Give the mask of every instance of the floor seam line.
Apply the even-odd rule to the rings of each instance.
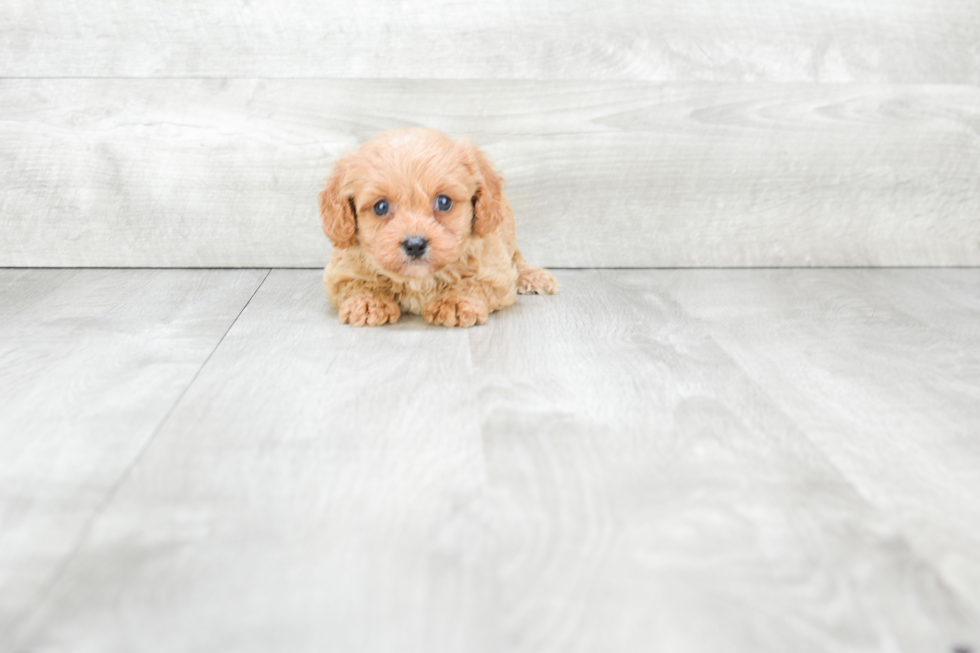
[[[228,334],[238,321],[252,300],[264,284],[274,268],[269,268],[239,312],[231,322],[209,353],[159,422],[156,427],[83,525],[72,548],[49,580],[33,607],[29,608],[21,622],[25,625],[21,632],[15,635],[14,644],[18,647],[22,642],[23,636],[29,629],[34,617],[47,601],[51,593],[77,554],[95,522],[100,518],[152,444]]]

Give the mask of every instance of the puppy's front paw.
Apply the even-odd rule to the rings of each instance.
[[[389,323],[395,323],[400,316],[400,310],[397,304],[388,299],[372,295],[357,295],[346,300],[339,306],[339,316],[342,323],[348,323],[353,326],[377,326]]]
[[[559,285],[553,275],[547,271],[541,268],[531,267],[527,267],[520,270],[517,282],[517,289],[519,294],[556,294],[559,289]]]
[[[486,303],[476,299],[452,294],[448,294],[440,297],[427,304],[424,311],[424,319],[428,322],[435,325],[469,327],[475,324],[482,324],[486,322],[488,315]]]

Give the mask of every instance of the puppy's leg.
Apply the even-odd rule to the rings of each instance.
[[[400,310],[397,304],[392,300],[382,296],[364,293],[352,296],[343,301],[339,307],[339,315],[341,323],[348,323],[352,326],[358,327],[363,326],[379,326],[388,323],[396,323],[400,316]]]
[[[329,300],[338,308],[340,321],[355,326],[378,326],[388,323],[395,323],[400,316],[400,310],[390,293],[378,283],[366,282],[362,279],[352,278],[338,273],[328,265],[324,274],[324,287]]]
[[[427,304],[424,309],[424,319],[431,324],[451,327],[455,326],[466,327],[485,323],[489,313],[486,301],[477,294],[463,294],[455,289],[451,289]]]
[[[550,272],[531,265],[523,258],[519,251],[515,251],[514,260],[518,271],[517,290],[518,294],[556,294],[559,289],[559,284]]]

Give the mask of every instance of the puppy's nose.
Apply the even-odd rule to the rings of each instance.
[[[426,250],[428,242],[426,238],[421,236],[411,236],[406,238],[402,241],[401,245],[406,254],[411,257],[417,259],[423,256]]]

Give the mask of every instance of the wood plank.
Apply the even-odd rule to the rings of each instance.
[[[980,495],[975,491],[980,483],[980,342],[980,270],[876,270],[816,271],[781,271],[695,272],[663,280],[689,312],[808,435],[870,502],[891,516],[913,548],[929,559],[950,586],[980,608]]]
[[[264,277],[265,271],[212,271],[0,270],[0,505],[0,650],[12,650],[9,638],[29,610],[42,598],[94,515],[148,441]]]
[[[352,330],[328,310],[319,271],[273,271],[181,402],[92,532],[46,605],[33,616],[19,643],[28,650],[64,646],[80,651],[381,651],[499,651],[485,635],[493,594],[487,559],[489,546],[479,499],[485,490],[482,450],[471,385],[468,339],[464,330],[426,329],[419,321],[403,320],[391,328]],[[119,611],[112,607],[120,595],[126,597]]]
[[[980,113],[980,89],[965,86],[661,85],[613,82],[489,82],[294,80],[0,80],[0,220],[6,236],[0,243],[0,264],[12,266],[319,266],[330,254],[316,214],[315,193],[336,156],[384,128],[422,124],[457,135],[470,134],[488,150],[508,179],[523,248],[531,260],[544,266],[747,266],[980,265],[980,141],[975,136]]]
[[[558,304],[530,300],[473,333],[475,377],[480,380],[488,479],[494,493],[504,634],[510,651],[790,651],[951,650],[957,644],[976,647],[979,632],[976,609],[958,596],[897,531],[887,510],[878,511],[856,492],[801,429],[671,298],[674,284],[683,286],[693,271],[563,271]]]
[[[525,3],[514,0],[488,3],[449,1],[395,4],[381,0],[358,2],[290,0],[276,2],[220,1],[206,4],[181,0],[62,5],[8,0],[0,8],[0,77],[289,77],[459,79],[628,79],[644,81],[978,83],[980,76],[975,37],[980,29],[980,9],[974,0],[931,0],[800,1],[690,0],[681,6],[667,0],[621,0],[598,5],[588,0]]]
[[[273,271],[87,536],[51,594],[18,635],[23,650],[180,651],[554,651],[717,650],[786,651],[948,650],[980,643],[979,616],[905,539],[891,520],[857,493],[797,426],[657,284],[671,273],[648,271],[566,271],[557,297],[527,297],[475,330],[443,330],[409,316],[390,328],[357,330],[341,326],[323,298],[317,271]]]

